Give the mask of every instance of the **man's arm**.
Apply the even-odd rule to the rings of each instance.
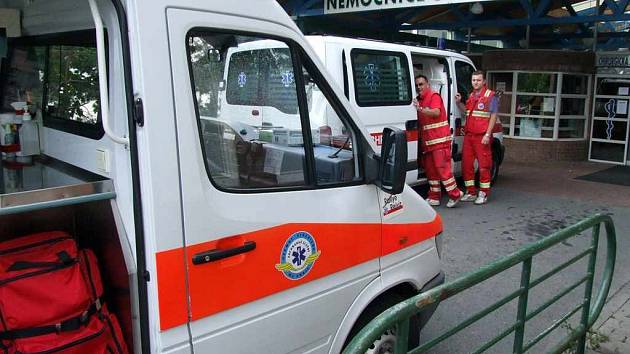
[[[489,108],[491,114],[490,117],[487,130],[484,135],[482,139],[482,144],[487,144],[491,141],[492,133],[493,130],[497,119],[498,105],[499,102],[497,96],[493,97],[493,98]]]
[[[461,112],[465,114],[466,110],[466,106],[465,105],[461,100],[461,95],[460,93],[456,93],[455,96],[455,101],[456,105]]]
[[[430,101],[429,106],[430,107],[423,107],[419,108],[420,113],[424,115],[432,118],[436,118],[440,116],[441,107],[443,106],[441,98],[438,94],[433,94]]]

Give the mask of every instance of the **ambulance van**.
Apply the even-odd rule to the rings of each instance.
[[[472,89],[471,84],[471,75],[476,69],[471,60],[464,55],[451,51],[371,40],[318,35],[306,37],[331,75],[343,89],[345,95],[377,144],[381,144],[381,131],[384,126],[393,126],[406,131],[408,142],[408,161],[406,182],[411,185],[426,183],[425,175],[417,173],[418,133],[416,110],[412,103],[413,98],[417,96],[415,89],[415,75],[422,74],[428,78],[432,89],[440,94],[444,103],[451,129],[453,171],[455,176],[461,176],[461,165],[465,116],[455,105],[455,94],[459,92],[464,103]],[[492,149],[493,153],[492,182],[496,181],[504,155],[503,136],[501,122],[497,122],[493,132]]]
[[[424,174],[417,172],[418,132],[416,111],[412,103],[417,94],[414,83],[416,74],[426,75],[433,90],[441,95],[448,114],[449,123],[451,127],[453,170],[455,176],[461,176],[461,165],[465,116],[455,105],[454,97],[458,91],[465,102],[471,90],[471,75],[476,70],[471,60],[462,54],[449,51],[370,40],[319,35],[306,37],[335,82],[342,88],[344,93],[378,147],[382,142],[382,129],[386,126],[393,126],[406,131],[408,146],[408,157],[406,183],[413,185],[427,183]],[[274,53],[284,50],[274,42],[262,40],[238,46],[228,53],[218,104],[224,115],[238,118],[232,123],[245,134],[256,134],[261,128],[268,131],[264,136],[270,140],[278,130],[280,134],[285,134],[285,126],[272,127],[269,122],[290,122],[297,113],[288,111],[282,101],[287,97],[283,89],[291,78],[285,73],[275,73],[258,68],[265,75],[270,75],[269,80],[246,85],[248,74],[252,68],[247,63],[257,57],[274,58]],[[307,88],[307,100],[312,109],[321,112],[322,121],[311,121],[314,136],[321,135],[337,134],[343,126],[335,126],[336,119],[327,120],[334,113],[314,84]],[[492,145],[493,156],[492,181],[496,181],[504,153],[502,126],[498,121],[494,129]],[[273,79],[273,75],[284,76],[283,81]],[[243,65],[248,66],[247,70],[243,70]],[[273,87],[272,82],[279,83]],[[250,92],[255,88],[256,94]]]
[[[0,81],[0,151],[0,353],[337,353],[374,316],[396,303],[444,282],[440,264],[443,225],[439,215],[406,184],[407,138],[401,127],[381,127],[378,145],[333,75],[329,74],[313,48],[276,1],[126,0],[34,0],[1,2],[0,17],[1,76]],[[387,349],[398,337],[391,329],[375,342],[373,353]],[[421,325],[431,314],[431,310],[413,319],[408,340],[417,342]]]

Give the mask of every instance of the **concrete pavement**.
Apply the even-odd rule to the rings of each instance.
[[[515,164],[507,165],[503,172],[508,176],[507,181],[500,185],[537,193],[543,193],[565,198],[572,198],[594,202],[603,203],[610,206],[625,207],[630,207],[630,187],[579,180],[573,178],[606,169],[611,165],[586,162],[555,162],[536,166],[524,164]],[[598,320],[591,330],[600,338],[590,342],[590,352],[605,354],[630,354],[630,281],[626,281],[616,289],[612,290]],[[627,257],[628,249],[617,247],[617,258]],[[616,273],[626,272],[630,270],[617,266]],[[532,172],[522,176],[524,170]],[[629,237],[618,233],[616,237]]]
[[[621,346],[630,328],[630,320],[626,317],[630,296],[630,258],[626,255],[630,246],[630,187],[579,180],[574,178],[608,168],[610,165],[585,162],[567,163],[556,162],[548,164],[523,164],[507,163],[502,166],[499,182],[493,188],[489,203],[484,206],[475,206],[470,203],[463,203],[455,209],[436,208],[443,218],[445,231],[445,250],[444,267],[448,281],[519,249],[524,246],[595,213],[611,214],[617,230],[617,256],[616,269],[608,300],[594,329],[609,338],[600,344],[599,353],[630,353],[627,348]],[[422,333],[422,340],[433,338],[463,319],[488,305],[491,300],[514,290],[520,276],[520,267],[507,272],[443,303]],[[460,336],[452,338],[430,352],[434,353],[467,353],[514,323],[516,304],[510,303],[499,310],[491,319],[475,324]],[[549,280],[550,284],[536,289],[529,297],[532,311],[544,299],[549,299],[575,280],[573,276],[583,274],[585,262]],[[587,237],[577,237],[536,259],[538,275],[566,260],[567,255],[587,247]],[[546,328],[567,309],[549,308],[536,317],[529,326],[533,335]],[[487,351],[491,353],[512,352],[510,337]],[[581,297],[581,293],[570,293],[559,305],[577,304]],[[550,342],[566,334],[567,328],[559,328],[551,337]],[[540,347],[535,347],[529,352],[544,352],[550,343],[542,343]]]

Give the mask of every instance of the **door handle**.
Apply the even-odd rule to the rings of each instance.
[[[219,260],[240,254],[254,250],[256,247],[256,243],[253,241],[246,241],[243,246],[221,250],[217,249],[206,251],[193,255],[192,261],[194,265],[198,265],[207,263]]]

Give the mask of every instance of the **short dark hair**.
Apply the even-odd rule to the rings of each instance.
[[[485,78],[485,74],[484,71],[480,70],[477,70],[472,73],[472,76],[476,76],[480,75]]]
[[[416,75],[414,81],[421,78],[425,80],[428,84],[429,80],[428,79],[425,75],[421,74],[417,74],[419,75]]]

